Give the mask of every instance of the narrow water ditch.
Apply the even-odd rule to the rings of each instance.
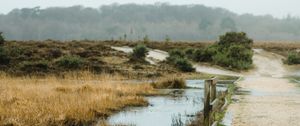
[[[122,125],[145,126],[170,126],[176,122],[176,123],[180,122],[184,125],[195,117],[196,113],[203,109],[203,101],[204,89],[203,91],[204,84],[204,80],[186,80],[187,86],[190,88],[180,90],[172,89],[164,90],[171,93],[173,95],[168,96],[146,97],[150,104],[148,107],[138,107],[130,108],[122,112],[116,114],[110,117],[108,121],[110,125]],[[218,90],[226,90],[226,87],[218,87]]]

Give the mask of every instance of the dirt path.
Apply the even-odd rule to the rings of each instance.
[[[253,58],[256,68],[248,73],[244,73],[244,80],[240,81],[238,85],[241,91],[244,91],[244,94],[236,95],[236,99],[238,99],[238,102],[234,103],[229,106],[228,112],[232,114],[232,126],[300,126],[300,98],[299,89],[297,89],[296,84],[292,83],[287,79],[282,78],[289,73],[285,68],[282,62],[281,56],[268,52],[261,50],[255,50],[255,54]]]

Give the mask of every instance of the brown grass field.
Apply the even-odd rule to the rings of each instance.
[[[261,48],[266,50],[269,51],[285,56],[287,56],[289,52],[299,50],[300,48],[300,42],[255,42],[254,44],[254,48]]]
[[[24,77],[11,77],[5,74],[0,74],[0,125],[15,125],[19,126],[32,125],[81,125],[94,123],[98,119],[105,118],[113,113],[121,110],[122,108],[132,106],[143,106],[147,105],[147,101],[142,97],[146,95],[156,95],[159,93],[148,84],[126,84],[117,81],[123,78],[119,76],[101,75],[94,75],[88,72],[83,72],[79,77],[78,74],[69,74],[63,79],[52,76],[44,77],[46,78]]]

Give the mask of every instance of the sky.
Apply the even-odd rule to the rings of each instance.
[[[92,7],[97,8],[102,5],[106,5],[115,3],[124,4],[128,3],[147,4],[153,4],[159,2],[165,3],[166,2],[172,5],[196,4],[201,4],[212,7],[221,7],[227,9],[231,11],[239,14],[243,14],[248,13],[256,15],[264,15],[268,14],[278,18],[283,18],[289,15],[297,17],[300,17],[300,0],[0,0],[0,6],[1,4],[0,13],[5,14],[16,8],[30,8],[40,6],[41,8],[54,7],[65,7],[77,5],[82,5],[88,7]]]

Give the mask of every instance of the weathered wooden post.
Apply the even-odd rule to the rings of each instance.
[[[204,89],[205,87],[204,94],[204,99],[205,97],[204,102],[204,126],[210,126],[210,115],[211,107],[210,102],[211,104],[210,100],[211,102],[210,97],[210,90],[211,82],[213,81],[209,80],[205,80],[205,84],[204,87],[205,85]]]
[[[212,78],[210,88],[210,107],[211,105],[210,109],[211,107],[210,114],[210,126],[214,121],[215,114],[214,110],[217,104],[218,100],[216,99],[217,95],[216,84],[217,84],[217,80],[216,78]]]
[[[217,81],[217,79],[216,78],[212,78],[211,83],[210,90],[211,98],[211,102],[212,102],[216,99],[217,93],[216,87]]]
[[[204,102],[204,126],[209,126],[213,123],[214,119],[213,107],[217,105],[218,99],[216,98],[217,96],[217,92],[216,88],[217,80],[216,78],[211,78],[213,79],[205,80],[205,84],[204,99],[205,97]]]

